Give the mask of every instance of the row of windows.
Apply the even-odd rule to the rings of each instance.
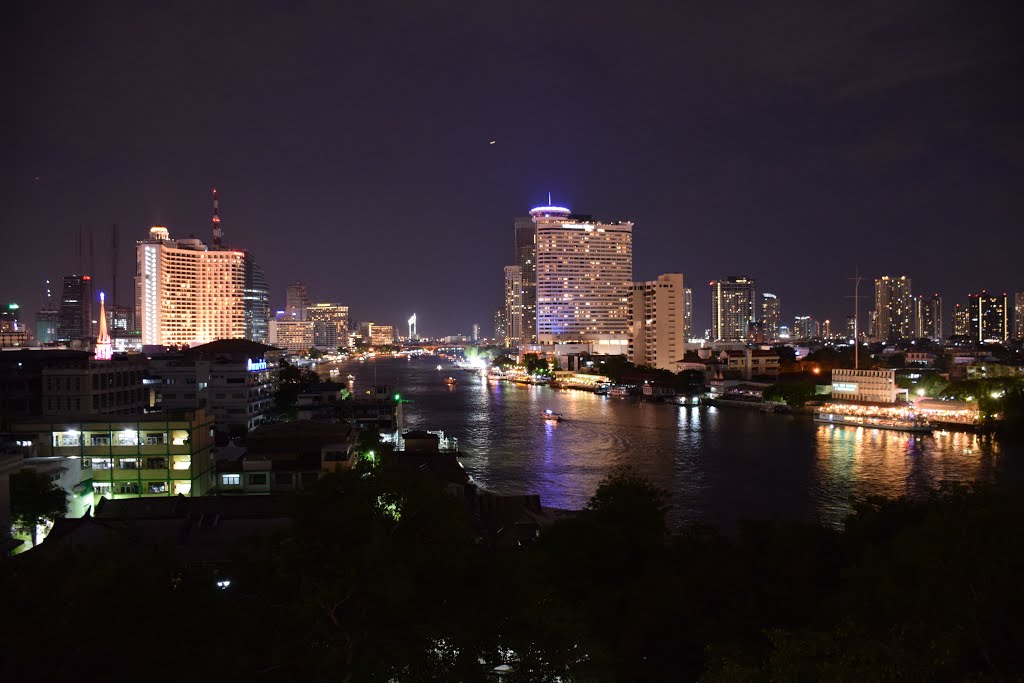
[[[166,481],[156,482],[145,482],[143,487],[139,482],[126,481],[117,483],[105,482],[93,482],[93,491],[95,495],[109,495],[114,493],[126,495],[139,495],[144,491],[149,494],[165,494],[169,492],[168,484]]]
[[[114,469],[125,470],[167,470],[170,462],[166,457],[146,457],[142,458],[132,457],[120,457],[118,458],[82,458],[82,467],[97,470],[110,470]]]

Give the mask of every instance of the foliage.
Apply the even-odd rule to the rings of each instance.
[[[33,547],[37,544],[37,528],[45,523],[51,523],[65,515],[68,510],[67,493],[48,476],[30,469],[25,469],[10,476],[10,501],[12,518],[16,531],[29,537]]]
[[[765,401],[770,401],[783,402],[790,406],[797,407],[802,406],[816,397],[816,388],[814,383],[806,382],[795,382],[793,383],[777,383],[766,389],[764,393],[764,397]]]
[[[504,370],[515,365],[515,360],[504,354],[498,356],[493,360],[492,365],[500,370]]]
[[[548,361],[542,360],[538,354],[532,353],[526,353],[523,358],[523,363],[528,374],[533,375],[537,374],[544,375],[551,375],[551,367]]]
[[[294,417],[295,407],[299,395],[320,381],[315,371],[293,365],[282,359],[280,365],[278,390],[275,395],[275,409],[281,414],[287,417]]]
[[[664,495],[629,469],[613,471],[583,510],[550,525],[533,545],[491,549],[476,542],[469,514],[432,480],[386,459],[322,479],[313,492],[292,498],[293,528],[271,542],[252,546],[228,568],[183,567],[141,545],[103,547],[91,551],[46,545],[0,566],[6,611],[19,619],[0,642],[7,675],[57,680],[80,674],[83,628],[102,633],[123,631],[124,613],[109,605],[150,604],[132,615],[132,627],[154,642],[175,642],[204,680],[493,681],[497,663],[512,667],[505,681],[1019,680],[1024,672],[1018,615],[1024,607],[1018,567],[1024,566],[1024,495],[1004,485],[946,486],[920,501],[861,500],[843,531],[802,524],[746,523],[730,536],[698,526],[667,534]],[[124,648],[118,651],[118,672],[136,672],[152,665],[151,648]],[[180,678],[179,669],[149,670],[151,679]],[[229,572],[231,588],[217,591],[215,571]]]

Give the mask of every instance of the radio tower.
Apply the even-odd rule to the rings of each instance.
[[[212,188],[213,208],[212,222],[213,240],[213,245],[219,248],[222,244],[222,230],[220,226],[220,218],[218,212],[219,204],[217,194],[217,188]]]

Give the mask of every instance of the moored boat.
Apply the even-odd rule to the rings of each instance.
[[[816,422],[841,426],[848,426],[881,429],[918,433],[930,433],[934,428],[926,418],[916,416],[912,414],[905,417],[888,417],[852,414],[840,413],[821,410],[814,412],[814,421]]]

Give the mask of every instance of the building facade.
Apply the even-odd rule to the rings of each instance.
[[[955,304],[953,312],[953,334],[956,336],[970,336],[971,329],[970,314],[968,310],[959,304]]]
[[[929,296],[921,295],[915,297],[915,336],[919,338],[925,338],[937,341],[943,339],[942,299],[939,294],[935,293]]]
[[[167,228],[156,226],[150,229],[149,238],[137,243],[136,300],[136,314],[143,345],[172,346],[193,346],[221,339],[245,339],[247,334],[245,292],[246,275],[245,254],[242,250],[209,248],[197,238],[171,240]]]
[[[781,314],[780,301],[777,295],[773,293],[765,292],[762,295],[761,320],[763,324],[765,341],[769,343],[778,341],[779,337],[779,328],[781,324]]]
[[[836,369],[832,371],[832,399],[867,402],[895,403],[899,392],[896,383],[895,370],[869,370]]]
[[[875,280],[875,310],[876,314],[875,337],[882,341],[894,341],[913,338],[915,333],[914,298],[912,294],[911,279],[906,276],[894,277],[884,276]]]
[[[523,322],[523,288],[522,269],[518,266],[504,266],[505,321],[507,321],[504,345],[509,348],[520,348],[523,334],[522,328]]]
[[[295,320],[306,320],[306,315],[307,309],[310,304],[310,299],[306,285],[300,282],[288,284],[286,292],[286,300],[285,315],[288,319]]]
[[[638,366],[647,366],[674,371],[675,363],[685,356],[684,278],[681,273],[662,274],[654,281],[633,283],[631,307],[631,337],[628,349],[628,360]]]
[[[592,342],[605,347],[608,353],[626,354],[629,337],[629,303],[632,278],[632,242],[633,222],[599,222],[588,216],[574,215],[567,209],[559,207],[538,207],[531,211],[531,217],[536,227],[537,261],[537,341],[542,344],[569,342]]]
[[[245,257],[245,283],[243,292],[246,330],[245,338],[251,341],[265,344],[269,342],[269,323],[271,315],[269,288],[262,269],[255,261],[254,257],[247,253]]]
[[[126,416],[118,419],[62,420],[58,421],[36,420],[18,422],[12,430],[25,440],[32,442],[31,448],[40,456],[80,459],[81,481],[76,488],[86,495],[92,494],[92,505],[98,504],[100,498],[168,497],[177,495],[200,496],[208,493],[213,485],[212,436],[213,419],[209,414],[200,410],[172,415]]]
[[[684,289],[684,336],[687,342],[693,337],[694,330],[693,327],[693,289],[688,287]]]
[[[1017,292],[1014,299],[1015,303],[1014,308],[1015,339],[1019,341],[1024,341],[1024,292]]]
[[[520,268],[521,278],[521,320],[519,326],[518,348],[524,348],[528,344],[534,344],[537,340],[537,324],[536,235],[536,226],[531,216],[516,218],[514,223],[515,241],[515,265]]]
[[[63,278],[63,283],[57,332],[57,341],[66,342],[78,342],[93,336],[92,317],[92,305],[93,291],[92,280],[89,275],[68,275]]]
[[[1008,297],[1006,293],[998,294],[989,294],[984,290],[979,294],[969,294],[968,302],[969,336],[978,341],[985,342],[1002,342],[1009,339]]]
[[[724,280],[711,281],[710,285],[711,291],[712,325],[711,337],[713,341],[745,341],[748,333],[748,323],[756,321],[756,303],[755,282],[752,278],[732,276]]]
[[[349,307],[335,303],[317,303],[309,306],[306,310],[307,320],[313,323],[312,346],[318,350],[335,352],[340,348],[348,346]]]
[[[312,321],[284,318],[269,321],[269,332],[270,344],[290,354],[297,355],[307,354],[314,344],[314,325]]]

